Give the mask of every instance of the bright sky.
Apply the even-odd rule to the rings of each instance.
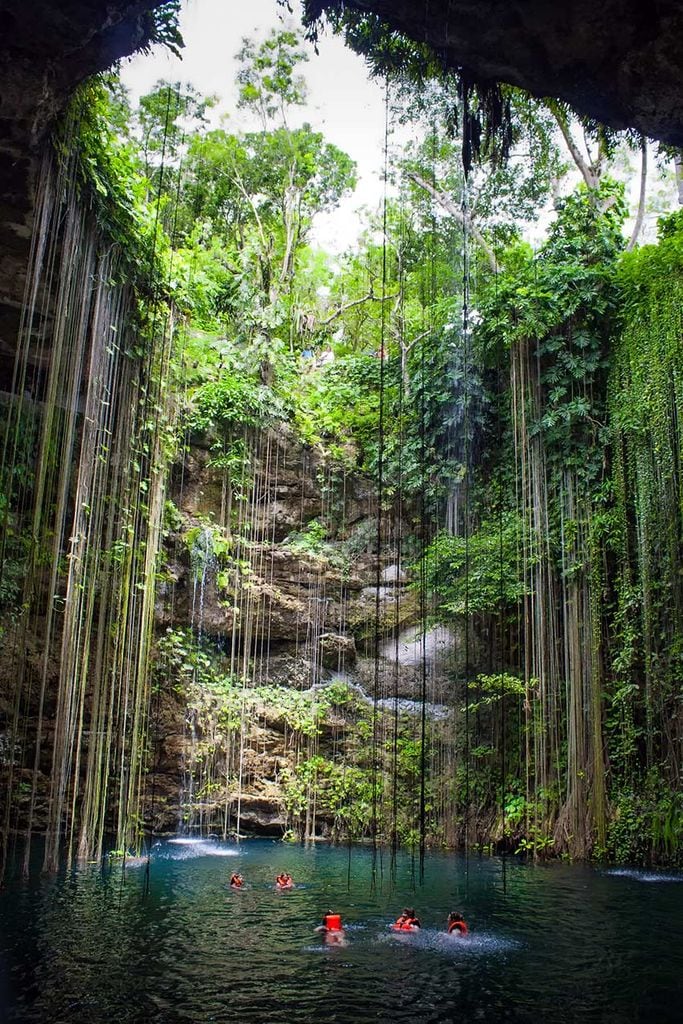
[[[380,205],[383,191],[384,97],[382,86],[368,77],[364,60],[346,48],[341,39],[328,32],[319,39],[318,54],[308,43],[309,61],[300,68],[309,86],[309,104],[301,110],[298,122],[293,112],[289,119],[294,126],[306,120],[357,162],[359,181],[355,194],[344,201],[336,212],[317,218],[311,240],[330,253],[341,252],[354,244],[363,225],[356,211],[366,206],[375,211]],[[228,113],[236,129],[254,127],[245,123],[243,111],[237,111],[234,79],[237,67],[234,57],[245,36],[264,39],[273,27],[300,25],[299,0],[291,0],[293,15],[274,0],[184,0],[181,29],[186,44],[181,61],[160,46],[150,56],[138,55],[122,65],[122,78],[135,101],[161,78],[192,83],[202,95],[217,94],[222,100],[214,112],[217,118]],[[655,240],[657,215],[676,206],[671,182],[655,181],[656,173],[650,173],[651,211],[646,219],[645,240]],[[537,223],[525,226],[524,235],[536,246],[543,240],[551,212],[540,213]],[[631,210],[636,210],[638,174],[631,173]],[[565,192],[575,185],[576,175],[565,181]],[[394,139],[398,140],[405,130],[395,129]]]
[[[360,220],[353,212],[364,205],[375,209],[381,200],[384,126],[384,97],[381,85],[368,77],[364,61],[345,47],[341,39],[328,32],[318,41],[318,53],[308,44],[310,60],[300,68],[309,86],[309,104],[302,110],[300,120],[307,120],[329,140],[350,155],[357,162],[359,183],[355,194],[334,213],[318,219],[313,239],[328,251],[340,252],[354,242],[360,229]],[[265,38],[273,27],[300,25],[298,0],[293,0],[294,15],[290,14],[274,0],[184,0],[181,31],[185,41],[182,62],[160,46],[150,56],[138,55],[123,64],[121,76],[134,101],[150,90],[158,79],[191,82],[202,95],[215,94],[221,97],[218,114],[229,114],[236,127],[245,127],[241,112],[236,109],[235,58],[244,36]]]

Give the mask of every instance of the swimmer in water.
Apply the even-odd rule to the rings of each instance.
[[[282,889],[288,889],[293,887],[293,880],[291,875],[287,872],[283,872],[276,877],[276,887]]]
[[[469,929],[460,912],[451,912],[448,917],[447,926],[447,930],[448,934],[454,934],[464,936],[468,934]]]
[[[340,915],[328,911],[324,916],[322,920],[322,924],[315,930],[321,934],[324,942],[328,945],[346,946],[347,944],[343,927]]]
[[[243,876],[240,873],[236,872],[231,875],[230,882],[230,886],[233,888],[242,888],[244,884]]]
[[[392,927],[396,930],[409,930],[422,927],[420,921],[416,916],[414,908],[404,908],[401,914]]]

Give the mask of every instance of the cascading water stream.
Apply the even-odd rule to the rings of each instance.
[[[201,834],[202,805],[196,799],[196,770],[201,761],[198,748],[197,711],[190,702],[183,718],[183,738],[178,805],[178,833],[183,834],[193,833],[198,829]],[[204,636],[205,605],[207,585],[215,579],[217,560],[214,549],[213,528],[208,525],[199,528],[190,550],[190,568],[192,579],[191,631],[198,649],[201,649]],[[192,685],[197,688],[198,682],[196,667]]]

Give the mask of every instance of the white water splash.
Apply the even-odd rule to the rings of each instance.
[[[520,942],[487,933],[471,933],[466,936],[450,935],[444,932],[427,928],[423,928],[413,933],[392,931],[379,937],[380,941],[398,942],[404,945],[412,945],[418,949],[426,949],[446,955],[456,957],[474,956],[495,954],[499,955],[520,947]]]
[[[603,873],[610,876],[625,877],[637,881],[647,883],[678,883],[683,882],[683,874],[666,874],[655,872],[649,872],[637,869],[623,869],[609,869]]]
[[[240,855],[241,851],[233,847],[226,847],[219,842],[208,839],[183,837],[177,837],[168,840],[164,843],[157,844],[154,849],[154,856],[164,859],[183,860],[207,856],[216,857],[236,857]]]

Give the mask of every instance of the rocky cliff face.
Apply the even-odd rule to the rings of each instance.
[[[225,486],[204,448],[193,446],[177,474],[176,519],[168,538],[166,576],[157,601],[157,627],[162,643],[175,644],[164,686],[166,692],[156,770],[164,800],[156,807],[156,827],[218,829],[239,830],[281,835],[288,827],[299,833],[333,828],[334,816],[323,799],[307,824],[298,787],[301,765],[317,757],[332,765],[336,757],[353,764],[358,725],[376,707],[420,715],[423,687],[432,708],[451,700],[452,670],[458,667],[459,638],[443,628],[422,629],[418,604],[407,570],[395,562],[390,513],[385,513],[379,532],[386,540],[377,552],[377,504],[369,481],[348,475],[343,484],[344,501],[335,502],[321,459],[302,447],[284,427],[270,437],[268,467],[262,460],[254,466],[251,509],[241,529],[219,525]],[[193,664],[200,647],[206,661]]]

